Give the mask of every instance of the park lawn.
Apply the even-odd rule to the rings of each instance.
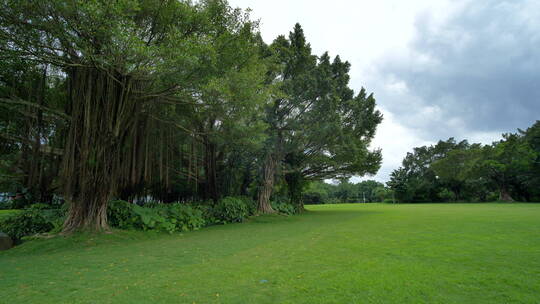
[[[16,213],[20,211],[21,210],[0,210],[0,219],[1,219],[8,216]]]
[[[0,302],[9,303],[540,303],[540,204],[435,204],[403,205],[358,204],[309,206],[309,213],[294,217],[266,216],[253,219],[247,223],[212,227],[200,231],[171,235],[145,232],[117,231],[111,234],[74,236],[31,241],[11,250],[0,253]]]

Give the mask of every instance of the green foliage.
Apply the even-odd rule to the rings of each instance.
[[[446,169],[446,164],[438,161],[444,159],[454,151],[461,151],[473,148],[466,140],[457,143],[453,137],[445,141],[440,141],[435,145],[418,147],[414,149],[412,153],[408,153],[404,159],[401,167],[392,172],[388,186],[394,191],[395,197],[398,202],[438,202],[446,200],[447,197],[442,198],[439,194],[445,190],[452,191],[459,199],[462,192],[463,194],[465,187],[465,182],[457,178],[455,174],[451,175],[455,170],[450,172]],[[444,171],[440,177],[435,169],[440,171]]]
[[[291,204],[281,202],[277,202],[273,201],[271,205],[274,210],[281,214],[288,215],[292,215],[298,213],[298,210],[296,206]]]
[[[15,243],[20,243],[23,237],[40,233],[53,232],[58,232],[62,225],[63,221],[63,213],[59,210],[55,210],[51,209],[47,210],[36,208],[31,208],[13,214],[0,219],[0,231],[1,231],[7,234],[13,239]]]
[[[451,201],[455,199],[455,195],[451,190],[444,188],[438,193],[438,195],[441,201],[446,202],[447,202]]]
[[[304,202],[307,204],[325,204],[348,203],[366,203],[381,202],[387,198],[391,198],[392,191],[381,183],[371,180],[364,181],[354,184],[345,180],[340,182],[339,184],[330,184],[322,182],[312,182],[308,187],[304,194]]]
[[[153,208],[143,207],[123,201],[117,200],[109,203],[108,210],[108,215],[110,226],[122,229],[137,229],[146,231],[151,230],[163,231],[170,233],[181,231],[197,230],[206,224],[202,211],[189,205],[184,205],[179,203],[171,204],[165,204],[153,205]]]
[[[496,200],[509,201],[539,201],[540,169],[539,163],[540,157],[540,122],[536,122],[533,126],[525,131],[520,130],[515,134],[503,134],[503,139],[490,145],[468,144],[466,140],[456,144],[452,138],[446,142],[441,141],[435,146],[415,148],[413,152],[408,154],[403,161],[403,166],[392,173],[388,184],[395,192],[397,199],[402,202],[457,201],[492,201]]]
[[[28,209],[35,210],[42,210],[51,209],[51,206],[47,204],[41,203],[34,203],[36,204],[31,204],[28,208]]]
[[[169,232],[177,231],[186,231],[197,230],[206,225],[205,221],[201,210],[194,208],[189,205],[185,205],[180,203],[176,203],[172,204],[166,205],[156,208],[156,209],[162,212],[160,213],[174,225],[173,231],[171,231],[169,227]]]
[[[216,204],[213,209],[214,216],[219,224],[224,224],[231,223],[242,222],[248,217],[249,213],[249,208],[245,200],[235,197],[225,197]]]
[[[107,209],[107,214],[108,222],[111,227],[116,227],[122,229],[126,229],[133,228],[134,221],[133,208],[133,204],[125,201],[119,200],[115,200],[110,202],[109,203]]]

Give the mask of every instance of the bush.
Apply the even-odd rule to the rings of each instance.
[[[444,188],[438,194],[439,198],[444,202],[449,202],[454,200],[455,196],[455,195],[451,190]]]
[[[39,233],[44,233],[54,231],[54,232],[58,231],[62,228],[63,220],[63,215],[60,210],[52,209],[48,210],[28,209],[4,218],[0,221],[0,230],[10,236],[16,244],[20,243],[23,237],[33,235]]]
[[[248,217],[249,213],[249,209],[246,203],[243,199],[235,197],[225,197],[219,201],[217,205],[213,209],[213,213],[217,223],[224,224],[230,223],[241,222]]]
[[[205,225],[205,220],[201,211],[188,205],[183,205],[178,203],[169,205],[163,204],[155,205],[151,208],[143,207],[123,201],[113,201],[109,203],[108,214],[109,223],[112,227],[116,227],[122,229],[132,229],[165,231],[171,233],[178,231],[182,231],[197,230]]]
[[[211,225],[218,224],[219,223],[217,218],[216,218],[214,214],[214,210],[212,206],[207,204],[194,204],[196,205],[191,205],[192,207],[193,208],[200,211],[205,222],[205,226],[209,226]]]
[[[202,211],[193,207],[189,205],[185,205],[180,203],[176,203],[168,205],[164,205],[160,207],[155,208],[162,213],[174,226],[175,231],[184,231],[197,230],[202,227],[205,226],[205,222]]]
[[[387,199],[384,199],[383,203],[388,204],[393,204],[394,202],[394,200],[390,198],[385,198]]]
[[[108,205],[107,212],[108,222],[110,226],[115,227],[122,229],[128,229],[133,228],[134,223],[133,204],[125,201],[119,200],[111,201]]]
[[[48,205],[43,203],[36,203],[29,206],[28,209],[37,210],[44,210],[52,208]]]
[[[257,202],[249,197],[245,196],[240,196],[236,197],[233,198],[235,198],[243,201],[246,206],[247,206],[248,214],[249,216],[254,215],[256,214],[258,209]]]
[[[279,213],[287,215],[292,215],[297,213],[296,207],[290,204],[286,203],[284,203],[272,202],[272,208]]]

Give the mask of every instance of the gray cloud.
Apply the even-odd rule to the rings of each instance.
[[[540,12],[540,3],[536,1],[471,1],[443,22],[436,20],[429,14],[419,15],[416,21],[416,36],[409,45],[410,51],[405,55],[400,51],[384,58],[377,69],[380,104],[394,114],[398,122],[417,131],[422,138],[434,141],[452,136],[466,136],[476,132],[508,132],[527,127],[540,117]],[[382,88],[379,83],[386,83]]]

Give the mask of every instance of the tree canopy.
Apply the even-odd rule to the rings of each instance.
[[[337,56],[332,60],[328,54],[314,55],[300,25],[296,25],[288,38],[280,35],[268,46],[260,37],[257,22],[251,20],[247,12],[233,8],[225,0],[183,1],[172,0],[68,1],[1,0],[0,5],[0,105],[4,110],[0,116],[2,145],[0,192],[24,192],[29,202],[65,201],[70,208],[63,230],[67,232],[83,229],[107,229],[107,205],[112,198],[119,198],[136,202],[150,199],[162,202],[216,202],[227,196],[244,196],[259,200],[259,212],[273,212],[269,201],[278,199],[272,194],[275,187],[286,189],[288,200],[302,210],[302,193],[308,181],[377,173],[381,160],[380,150],[370,150],[369,146],[382,116],[375,108],[375,98],[364,89],[355,94],[348,86],[350,64]]]

